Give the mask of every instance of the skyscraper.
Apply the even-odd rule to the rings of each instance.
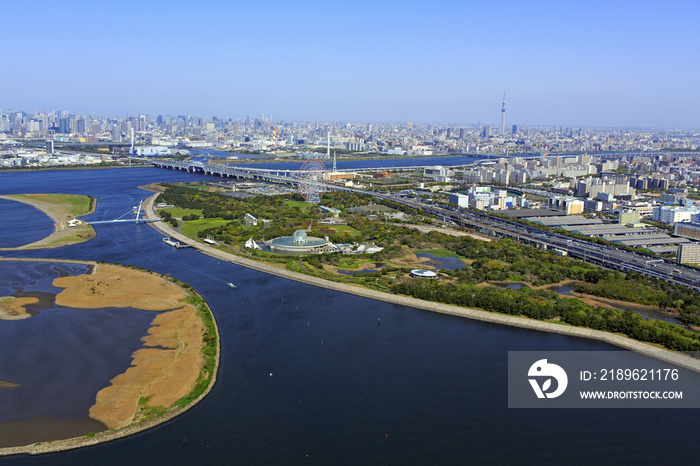
[[[112,132],[111,130],[112,136],[112,141],[115,142],[121,142],[121,133],[120,128],[118,125],[114,124],[112,127]]]

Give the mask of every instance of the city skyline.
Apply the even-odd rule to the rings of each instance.
[[[449,0],[427,5],[416,2],[355,3],[341,6],[312,1],[297,3],[268,2],[265,7],[217,2],[154,2],[146,5],[128,0],[115,5],[83,5],[69,0],[59,5],[41,1],[30,6],[16,2],[5,7],[6,17],[20,19],[6,22],[6,36],[20,38],[19,45],[3,51],[6,72],[0,76],[0,107],[28,111],[63,109],[76,112],[107,115],[182,114],[235,119],[266,114],[277,120],[318,121],[443,123],[500,127],[503,90],[508,94],[506,125],[638,128],[700,128],[700,94],[697,83],[700,35],[693,24],[700,7],[692,1],[671,2],[662,9],[650,2],[580,3],[536,2],[525,5],[467,5]]]

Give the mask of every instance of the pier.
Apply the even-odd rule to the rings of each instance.
[[[162,242],[173,247],[177,249],[185,248],[189,248],[193,247],[192,245],[184,243],[174,240],[173,239],[169,237],[165,237]]]

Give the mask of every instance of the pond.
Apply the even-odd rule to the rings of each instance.
[[[438,270],[441,269],[456,270],[461,269],[467,267],[467,266],[460,258],[455,256],[443,257],[435,255],[430,253],[424,252],[420,252],[415,255],[419,258],[427,258],[431,261],[428,263]]]
[[[571,285],[565,285],[554,288],[551,288],[551,291],[554,291],[562,295],[568,296],[572,296],[570,291],[575,291],[577,285],[573,284]]]

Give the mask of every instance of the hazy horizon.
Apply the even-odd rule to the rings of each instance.
[[[33,3],[13,2],[5,6],[5,34],[14,44],[3,51],[4,72],[0,76],[0,108],[29,111],[61,110],[102,115],[187,115],[227,119],[271,117],[277,120],[476,125],[500,126],[502,97],[506,91],[506,125],[654,129],[696,129],[700,127],[699,50],[700,34],[695,24],[700,5],[691,1],[674,1],[661,5],[649,2],[539,2],[472,5],[464,2],[356,2],[338,5],[315,1],[292,3],[273,1],[262,6],[224,2],[139,2],[128,0],[114,4],[84,4],[70,0],[59,4],[40,0]]]

